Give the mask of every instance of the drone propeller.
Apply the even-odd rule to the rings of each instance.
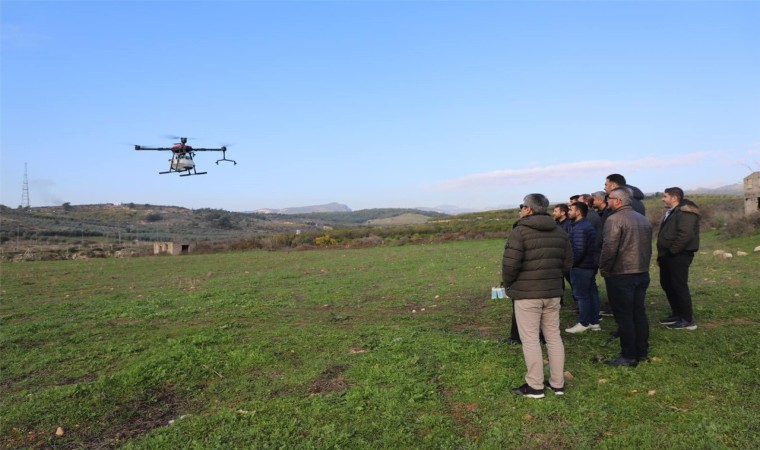
[[[196,140],[200,138],[188,137],[187,137],[172,135],[164,135],[163,137],[167,139],[178,140],[184,139],[191,140]]]

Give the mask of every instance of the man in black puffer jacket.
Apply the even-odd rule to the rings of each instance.
[[[567,235],[547,213],[549,200],[542,194],[529,194],[524,199],[519,212],[520,217],[506,241],[502,264],[502,281],[514,303],[515,314],[527,369],[525,384],[512,390],[515,394],[535,398],[544,398],[543,358],[538,333],[542,330],[546,341],[550,370],[550,379],[547,385],[557,395],[564,394],[564,348],[560,334],[560,299],[563,293],[563,278],[572,266],[572,250]]]
[[[695,330],[697,326],[693,319],[692,301],[688,284],[689,267],[700,244],[699,232],[700,214],[699,209],[696,204],[684,198],[683,189],[676,187],[666,188],[662,198],[663,202],[667,209],[659,230],[657,241],[657,262],[660,268],[660,284],[665,292],[672,311],[671,315],[661,320],[659,324],[668,325],[668,329],[680,329]]]

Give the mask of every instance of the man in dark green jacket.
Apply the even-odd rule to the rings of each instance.
[[[557,395],[564,394],[564,348],[560,334],[560,299],[563,294],[563,277],[572,268],[572,249],[566,233],[559,227],[547,212],[549,201],[543,194],[529,194],[523,199],[524,204],[520,205],[519,219],[507,239],[502,262],[502,281],[514,303],[516,319],[527,369],[524,385],[513,389],[513,393],[531,398],[544,398],[544,387],[543,358],[538,335],[542,331],[546,341],[550,370],[550,379],[546,385]]]
[[[661,223],[657,239],[657,261],[660,268],[660,284],[665,292],[671,308],[671,314],[660,321],[660,324],[667,325],[669,329],[680,329],[695,330],[697,326],[693,318],[692,301],[688,284],[688,278],[689,268],[695,253],[699,248],[699,233],[700,213],[696,204],[684,198],[683,189],[676,187],[666,188],[662,198],[666,210],[665,215]]]

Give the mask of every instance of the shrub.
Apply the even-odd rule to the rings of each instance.
[[[760,212],[756,212],[749,215],[732,221],[726,224],[721,236],[727,238],[732,238],[752,235],[760,232]]]
[[[320,247],[333,246],[337,244],[337,240],[333,238],[328,234],[315,238],[315,245],[319,246]]]

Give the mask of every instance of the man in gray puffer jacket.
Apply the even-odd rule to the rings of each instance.
[[[502,264],[502,281],[514,303],[516,319],[527,369],[525,384],[512,390],[513,393],[531,398],[544,398],[543,358],[538,334],[542,331],[546,341],[550,370],[550,380],[546,385],[557,395],[564,394],[564,348],[560,334],[560,299],[563,293],[563,277],[572,268],[572,250],[567,235],[547,213],[549,202],[545,195],[534,193],[526,196],[520,206],[519,218],[506,242]]]

